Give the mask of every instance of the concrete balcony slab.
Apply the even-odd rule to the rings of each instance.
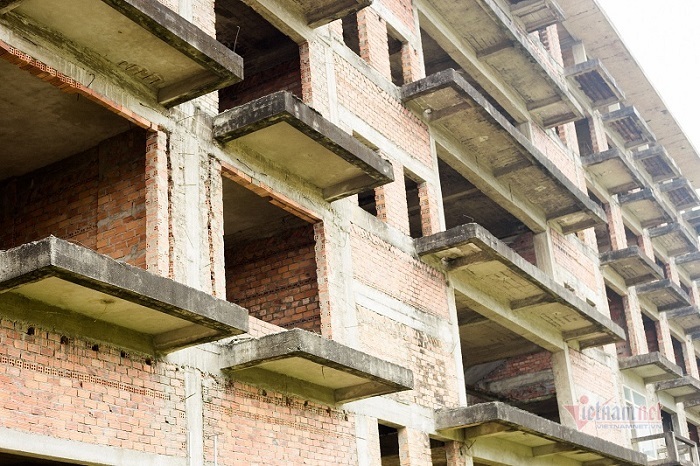
[[[151,354],[169,352],[189,346],[243,333],[248,330],[248,315],[246,310],[236,305],[168,279],[154,275],[144,270],[122,263],[83,247],[52,237],[0,252],[0,314],[8,318],[21,320],[71,335],[110,343],[117,346]]]
[[[700,198],[695,190],[687,179],[682,177],[660,183],[658,186],[660,191],[666,195],[677,210],[686,210],[700,205]]]
[[[693,252],[698,250],[697,236],[690,233],[682,223],[674,222],[657,227],[648,229],[648,233],[655,246],[661,248],[666,251],[669,256],[676,256]]]
[[[453,281],[464,280],[496,301],[502,302],[507,308],[532,317],[538,325],[554,330],[566,341],[576,341],[581,347],[596,346],[624,340],[624,331],[618,325],[533,265],[528,262],[478,224],[467,224],[446,231],[415,240],[416,252],[425,260],[449,273]]]
[[[300,0],[299,3],[306,17],[307,22],[310,27],[315,28],[329,23],[337,19],[340,19],[371,5],[373,0]]]
[[[614,148],[603,152],[582,157],[582,163],[587,172],[602,186],[611,194],[619,194],[628,192],[635,189],[644,187],[644,182],[639,176],[636,169],[621,150]]]
[[[652,143],[656,140],[653,133],[645,121],[634,107],[625,107],[603,115],[602,118],[603,122],[608,129],[617,133],[625,143],[625,148],[630,149],[638,147],[642,145]]]
[[[523,100],[528,110],[540,124],[549,128],[582,118],[583,110],[568,88],[565,78],[561,77],[561,66],[555,62],[541,44],[536,43],[529,38],[525,29],[518,24],[511,12],[505,12],[496,0],[469,0],[456,3],[452,0],[434,0],[430,3],[435,10],[452,28],[459,37],[475,51],[477,60],[486,64],[496,72]]]
[[[556,166],[516,129],[479,93],[456,71],[448,69],[402,87],[402,99],[433,127],[448,133],[460,143],[479,154],[479,159],[497,180],[518,193],[543,212],[547,220],[557,224],[566,233],[577,231],[605,221],[602,209],[568,179]]]
[[[637,246],[632,246],[627,248],[619,250],[605,252],[600,255],[600,260],[601,266],[606,266],[612,269],[623,278],[627,286],[633,286],[664,278],[663,270]]]
[[[370,397],[413,389],[413,376],[410,370],[301,329],[295,329],[254,339],[235,341],[226,347],[221,354],[220,367],[235,378],[254,384],[294,393],[327,403],[340,404]]]
[[[696,306],[686,306],[667,311],[666,314],[669,320],[676,323],[685,331],[692,335],[696,330],[700,328],[700,309]]]
[[[70,44],[76,49],[89,51],[91,56],[98,56],[112,67],[112,71],[130,76],[143,84],[160,104],[170,107],[240,81],[243,77],[243,62],[242,58],[201,30],[156,0],[63,0],[49,3],[42,0],[11,1],[12,8],[5,8],[5,15],[10,20],[30,23],[62,47]]]
[[[633,153],[633,159],[641,165],[648,174],[652,177],[652,181],[656,183],[675,178],[680,176],[680,170],[674,161],[663,147],[658,145],[655,145],[650,148]]]
[[[671,209],[664,204],[652,189],[647,187],[638,191],[618,195],[618,201],[622,207],[636,217],[644,229],[657,226],[661,224],[674,221],[675,217]]]
[[[635,374],[643,379],[645,384],[677,379],[683,376],[682,369],[657,351],[649,353],[624,358],[619,360],[619,367],[622,372],[630,372]]]
[[[561,22],[564,18],[564,13],[556,2],[552,0],[526,0],[511,3],[511,13],[522,21],[526,31],[530,33]]]
[[[283,169],[308,181],[319,188],[327,201],[333,201],[394,181],[394,174],[391,164],[357,139],[342,130],[288,92],[280,91],[223,112],[215,117],[213,130],[215,139],[225,144],[233,141],[269,160]]]
[[[620,89],[612,76],[597,58],[565,68],[565,73],[568,79],[582,91],[590,101],[592,106],[596,108],[605,107],[623,101],[625,97],[623,91]]]
[[[636,290],[638,295],[655,305],[659,311],[667,311],[691,305],[689,296],[676,284],[669,279],[663,279],[657,281],[636,286]]]
[[[514,443],[527,452],[527,459],[549,457],[545,459],[553,464],[573,463],[577,464],[622,465],[647,465],[647,458],[645,454],[618,445],[598,437],[586,434],[500,402],[490,402],[459,408],[435,412],[435,430],[446,432],[461,431],[464,439],[471,444],[470,450],[475,459],[479,458],[480,444],[498,442]]]
[[[700,398],[700,381],[694,377],[687,375],[680,378],[656,383],[655,388],[657,392],[666,393],[674,398],[676,402],[685,402],[689,400],[695,400]]]
[[[682,218],[686,221],[695,229],[696,233],[700,234],[700,209],[696,209],[694,210],[690,210],[682,213]]]
[[[685,271],[689,276],[691,280],[695,280],[700,278],[700,251],[695,251],[675,257],[675,264]]]

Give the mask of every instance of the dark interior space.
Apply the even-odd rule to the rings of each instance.
[[[671,338],[672,342],[672,346],[674,351],[675,362],[682,370],[684,375],[687,374],[685,358],[683,350],[683,345],[681,341],[676,338],[672,336]]]
[[[389,33],[388,36],[388,46],[390,63],[390,67],[392,82],[397,86],[401,86],[405,84],[404,79],[402,56],[403,42]]]
[[[249,6],[239,0],[229,0],[215,3],[217,39],[244,59],[245,80],[219,91],[219,110],[223,111],[277,91],[286,90],[301,98],[301,72],[299,46]]]
[[[300,328],[320,333],[320,314],[315,246],[314,225],[297,217],[231,180],[225,179],[223,185],[225,262],[226,266],[227,299],[249,310],[250,315],[270,323],[286,328]]]
[[[628,333],[628,326],[623,297],[608,287],[606,287],[606,292],[611,319],[624,330],[626,338]],[[617,356],[621,358],[633,356],[630,348],[628,338],[623,341],[618,341],[616,345]]]
[[[575,127],[578,144],[579,153],[581,156],[585,156],[593,154],[593,144],[590,127],[589,120],[585,118],[575,122]]]
[[[361,56],[358,24],[357,15],[355,12],[342,18],[343,38],[345,45],[349,47],[356,55]]]
[[[438,159],[438,164],[446,226],[447,230],[468,223],[476,223],[484,227],[493,235],[508,245],[524,258],[533,264],[537,264],[534,249],[534,235],[524,224],[482,192],[442,159]]]
[[[0,465],[7,466],[78,466],[78,463],[60,462],[52,460],[33,458],[5,453],[0,453]]]
[[[646,315],[642,313],[642,320],[649,353],[659,351],[658,335],[657,331],[656,322]]]
[[[404,179],[406,194],[408,212],[410,236],[413,238],[420,238],[422,235],[422,223],[419,190],[419,183],[409,177],[405,176]]]
[[[381,459],[381,466],[400,466],[399,442],[398,437],[398,429],[383,424],[379,424],[378,428],[379,432],[380,453]]]

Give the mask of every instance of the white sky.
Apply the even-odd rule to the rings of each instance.
[[[700,150],[700,28],[698,24],[700,17],[700,0],[598,0],[635,58],[697,150]]]

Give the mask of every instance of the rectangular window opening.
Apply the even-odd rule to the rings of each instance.
[[[406,43],[390,31],[389,31],[387,35],[391,76],[393,84],[397,86],[405,85],[403,59],[403,49]]]
[[[646,339],[649,352],[658,352],[659,350],[658,338],[657,323],[645,314],[642,314],[642,320]]]
[[[381,466],[398,466],[400,463],[398,431],[396,428],[380,423],[378,427],[379,433],[379,438],[381,462]]]
[[[343,40],[344,44],[353,51],[356,55],[361,56],[359,34],[357,15],[357,13],[352,13],[342,18]]]
[[[404,179],[406,194],[410,233],[411,238],[420,238],[422,235],[422,217],[420,197],[419,191],[422,181],[416,181],[410,176],[405,175]]]

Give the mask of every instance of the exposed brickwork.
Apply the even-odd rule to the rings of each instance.
[[[614,322],[622,327],[626,334],[629,333],[623,298],[609,289],[607,295],[608,303],[608,307],[610,311],[610,317]],[[630,347],[629,340],[625,340],[616,343],[616,349],[618,357],[628,357],[633,355]]]
[[[521,234],[513,241],[509,244],[510,248],[529,262],[534,265],[537,265],[537,261],[534,244],[534,234],[531,232],[526,232]]]
[[[545,351],[510,358],[476,385],[477,388],[493,393],[507,400],[514,400],[526,402],[547,398],[555,396],[554,379],[552,372],[552,362],[551,353]],[[502,385],[508,385],[508,389],[499,389],[495,392],[491,383],[516,378],[512,384],[498,384]]]
[[[300,61],[300,56],[293,56],[287,61],[276,65],[271,68],[250,76],[246,76],[243,81],[220,91],[219,96],[219,111],[223,111],[243,104],[278,91],[286,90],[301,98],[303,93],[302,88]]]
[[[362,58],[389,80],[391,79],[391,74],[389,58],[387,29],[385,21],[371,8],[366,8],[361,10],[357,14],[357,19],[359,42],[360,57]]]
[[[78,243],[119,260],[146,268],[145,167],[146,137],[144,130],[133,130],[105,141],[99,145],[82,153],[17,178],[13,178],[0,183],[0,192],[2,196],[2,225],[0,233],[0,248],[14,247],[52,235]]]
[[[295,230],[283,232],[276,236],[235,244],[226,244],[226,257],[227,299],[248,309],[251,315],[267,322],[287,328],[302,328],[320,333],[320,317],[317,269],[315,258],[313,224]]]

